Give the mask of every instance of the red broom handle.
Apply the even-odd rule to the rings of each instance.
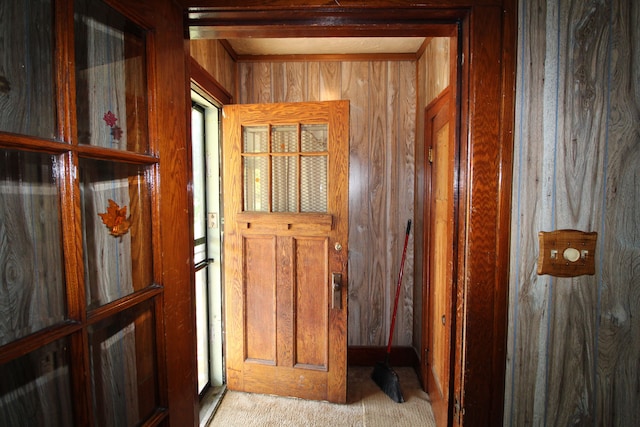
[[[409,219],[407,224],[406,233],[403,252],[402,254],[401,263],[398,280],[395,296],[394,307],[393,311],[388,343],[387,350],[387,356],[389,356],[391,351],[393,334],[394,332],[396,317],[397,313],[397,309],[401,286],[403,275],[404,265],[406,256],[406,252],[410,233],[411,224],[411,220]]]

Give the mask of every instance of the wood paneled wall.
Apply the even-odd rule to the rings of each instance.
[[[626,0],[520,0],[516,114],[513,187],[508,350],[505,402],[505,426],[567,425],[627,426],[640,425],[640,324],[637,320],[640,310],[640,46],[640,3]],[[595,275],[566,278],[537,275],[538,232],[565,228],[598,232]]]
[[[349,310],[348,345],[385,345],[387,338],[407,220],[413,219],[414,205],[414,157],[416,102],[416,61],[345,61],[341,62],[244,62],[239,64],[239,103],[262,103],[346,99],[350,101],[350,160],[349,193],[350,225],[349,242]],[[408,250],[394,342],[398,345],[412,345],[413,335],[413,237]]]
[[[451,39],[447,37],[432,38],[427,42],[424,52],[419,58],[417,75],[418,87],[416,142],[416,182],[415,215],[416,219],[414,228],[415,242],[415,282],[414,295],[416,303],[414,307],[414,345],[417,350],[421,348],[423,321],[424,314],[422,310],[423,287],[424,231],[423,225],[425,193],[424,182],[425,164],[424,133],[425,125],[424,121],[425,109],[429,103],[435,99],[450,83],[451,61]]]
[[[191,40],[191,55],[241,103],[284,102],[347,99],[351,101],[351,174],[350,303],[349,345],[383,345],[387,335],[401,253],[406,220],[414,218],[403,283],[404,287],[394,341],[396,345],[412,345],[419,349],[422,330],[422,264],[413,262],[415,247],[416,259],[422,259],[423,229],[420,219],[424,208],[421,197],[424,168],[424,108],[449,85],[450,69],[450,38],[440,37],[429,40],[419,61],[331,62],[243,62],[238,65],[238,83],[233,77],[234,61],[218,40]],[[368,192],[370,188],[376,189],[375,195]],[[393,146],[386,143],[393,138]],[[383,232],[387,226],[391,233]]]
[[[199,39],[189,41],[190,52],[191,56],[212,76],[237,100],[237,66],[233,57],[225,47],[220,40],[206,39]]]

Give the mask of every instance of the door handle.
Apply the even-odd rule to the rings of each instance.
[[[342,274],[334,272],[332,275],[332,309],[342,309]]]

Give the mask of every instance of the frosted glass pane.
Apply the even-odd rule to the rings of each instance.
[[[65,290],[60,212],[60,198],[55,178],[54,156],[5,150],[0,150],[0,345],[6,344],[36,331],[63,321],[66,317],[65,306]]]

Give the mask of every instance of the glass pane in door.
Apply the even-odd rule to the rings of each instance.
[[[54,172],[56,160],[55,156],[6,150],[0,150],[0,345],[6,344],[36,331],[63,321],[66,315],[65,306],[65,286],[62,256],[62,239],[60,221],[60,198]]]
[[[73,425],[72,405],[70,384],[69,349],[68,340],[64,339],[44,346],[26,355],[0,366],[0,423],[5,426],[38,426],[65,427]]]
[[[294,154],[284,156],[276,155],[272,156],[272,175],[271,179],[272,203],[272,212],[298,212],[298,166],[297,162],[298,142],[298,129],[297,125],[286,125],[284,126],[273,126],[272,131],[272,153],[292,153]]]
[[[52,1],[0,1],[0,77],[0,131],[35,136],[50,139],[56,137],[55,78],[53,70],[54,47]]]
[[[300,198],[301,212],[316,212],[318,213],[327,212],[327,199],[328,195],[327,190],[328,152],[328,128],[327,124],[307,124],[301,126],[301,170],[300,179],[301,193]]]
[[[326,154],[318,156],[301,156],[301,212],[311,212],[322,213],[327,212],[327,173],[328,167]]]
[[[244,211],[269,212],[269,175],[268,177],[269,164],[267,156],[258,156],[256,157],[246,157],[243,159],[244,165]]]
[[[301,152],[315,152],[320,153],[328,151],[328,128],[327,124],[307,124],[305,125],[301,125]]]
[[[297,126],[291,125],[285,126],[273,126],[272,131],[272,152],[277,153],[294,152],[298,152],[298,139]]]
[[[147,113],[146,48],[146,39],[144,30],[100,0],[76,0],[74,17],[75,29],[76,89],[76,101],[78,128],[78,137],[80,143],[143,153],[149,153]]]
[[[209,383],[210,374],[209,337],[209,323],[208,306],[209,302],[208,281],[208,269],[206,266],[195,273],[195,282],[196,320],[197,344],[198,380],[198,393],[201,393]]]
[[[265,153],[269,152],[269,135],[267,126],[246,126],[242,128],[243,146],[243,153]]]
[[[153,304],[150,300],[133,308],[118,314],[89,327],[89,336],[91,375],[93,392],[94,422],[96,426],[132,426],[139,425],[153,413],[158,404],[155,343],[155,326]]]
[[[298,212],[297,202],[298,188],[298,177],[297,156],[274,156],[272,159],[272,212]]]
[[[205,179],[206,175],[205,170],[206,166],[205,155],[204,131],[205,121],[204,109],[196,105],[192,106],[191,122],[192,132],[192,179],[193,206],[194,250],[194,265],[200,263],[206,260],[207,254],[207,250],[206,246],[207,242],[206,236],[207,230],[206,201],[207,203]]]
[[[85,284],[88,309],[92,309],[150,286],[153,281],[152,269],[153,265],[151,203],[147,167],[137,165],[85,159],[80,159],[80,183],[83,218],[83,239],[85,258]]]

